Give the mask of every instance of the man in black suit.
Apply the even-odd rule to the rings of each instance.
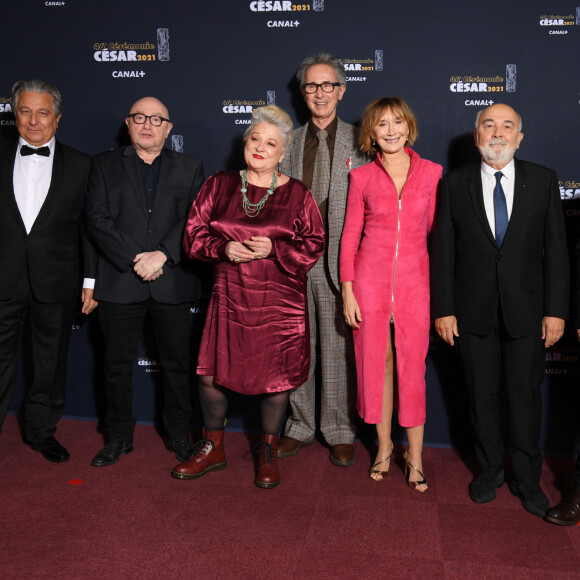
[[[470,498],[477,503],[492,502],[504,480],[504,450],[501,432],[501,389],[503,384],[507,402],[509,446],[513,469],[512,492],[520,498],[525,510],[542,517],[550,505],[539,484],[543,457],[538,447],[541,423],[541,384],[544,376],[545,358],[544,347],[550,347],[561,338],[568,311],[569,272],[562,208],[556,174],[551,170],[513,157],[523,138],[520,115],[508,105],[496,104],[478,113],[474,137],[483,161],[454,170],[444,178],[431,246],[431,302],[436,331],[450,345],[457,344],[463,362],[470,399],[472,421],[476,438],[476,454],[480,471],[469,487]]]
[[[81,281],[83,270],[83,247],[85,252],[84,269],[85,278],[94,278],[95,253],[82,234],[83,203],[90,162],[88,156],[57,141],[55,137],[62,111],[62,96],[54,85],[38,80],[18,81],[12,88],[11,102],[20,138],[6,141],[0,145],[0,310],[0,428],[5,419],[14,388],[22,332],[25,322],[29,324],[32,373],[32,383],[27,392],[25,406],[25,435],[34,450],[41,452],[46,459],[53,462],[66,462],[70,456],[66,449],[55,439],[56,425],[62,414],[65,396],[66,359],[76,303],[81,292]],[[98,305],[92,298],[92,281],[87,280],[82,291],[83,313],[89,313]]]
[[[561,525],[570,526],[580,523],[580,440],[577,439],[580,435],[580,420],[577,420],[576,433],[577,438],[576,444],[577,458],[575,467],[573,473],[573,482],[574,488],[571,494],[565,497],[555,506],[550,509],[546,514],[545,519],[550,522]],[[580,235],[575,246],[575,269],[574,292],[574,321],[578,340],[580,343]],[[578,395],[576,391],[575,398],[571,399],[569,403],[578,414]]]
[[[151,315],[164,383],[164,401],[163,420],[168,444],[180,462],[189,459],[193,450],[189,437],[191,410],[189,375],[190,341],[190,303],[199,296],[199,282],[182,251],[183,230],[190,206],[203,181],[201,161],[163,147],[172,127],[167,109],[158,99],[147,97],[136,102],[126,119],[131,145],[98,155],[93,160],[86,200],[87,227],[99,250],[95,295],[101,300],[100,321],[105,338],[105,381],[107,408],[105,421],[108,433],[108,443],[93,459],[93,466],[110,465],[118,461],[121,455],[132,451],[135,420],[132,411],[132,370],[146,314]]]

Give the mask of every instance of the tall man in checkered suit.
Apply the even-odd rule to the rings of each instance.
[[[340,239],[344,222],[350,170],[368,161],[357,148],[357,128],[341,121],[337,116],[337,106],[346,89],[346,77],[344,67],[340,61],[328,54],[305,58],[298,70],[297,79],[307,106],[311,113],[310,121],[293,132],[293,141],[283,161],[281,170],[288,175],[301,180],[312,190],[326,225],[326,252],[308,275],[308,300],[312,357],[309,380],[290,394],[291,413],[278,448],[278,457],[294,456],[300,448],[313,444],[316,424],[316,365],[320,366],[320,429],[331,450],[330,459],[334,465],[349,467],[354,461],[353,441],[355,432],[354,408],[355,380],[352,337],[343,317],[338,268]]]

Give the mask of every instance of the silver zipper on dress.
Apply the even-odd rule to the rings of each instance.
[[[405,186],[412,174],[412,172],[408,174],[404,184],[398,197],[398,209],[397,232],[397,236],[395,254],[395,259],[393,271],[392,286],[392,295],[390,323],[394,324],[394,295],[397,265],[399,244],[402,201],[402,196]],[[393,180],[385,166],[381,155],[381,163],[387,175],[392,180],[396,192],[396,187]]]
[[[392,288],[392,292],[391,315],[390,322],[394,324],[394,293],[396,274],[398,256],[400,229],[401,208],[402,206],[401,202],[402,200],[402,194],[404,186],[401,191],[401,196],[398,200],[398,211],[397,232],[397,236],[395,254],[395,259],[393,271]]]

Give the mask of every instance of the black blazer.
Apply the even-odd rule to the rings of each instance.
[[[83,211],[84,197],[90,166],[90,157],[57,141],[55,147],[51,183],[46,199],[28,235],[15,199],[13,184],[13,172],[18,143],[18,138],[0,142],[0,273],[0,300],[10,299],[23,270],[27,268],[32,290],[36,299],[42,302],[51,303],[68,301],[80,297],[81,277],[94,277],[96,266],[96,256],[90,243],[83,235]]]
[[[575,267],[574,290],[574,329],[580,329],[580,232],[579,234],[575,249]]]
[[[486,335],[492,330],[500,299],[506,330],[514,339],[541,331],[541,319],[546,315],[567,319],[569,296],[569,268],[562,207],[556,173],[542,166],[515,159],[514,199],[511,217],[502,246],[498,249],[485,213],[479,163],[467,165],[452,172],[443,179],[431,244],[431,309],[433,318],[456,315],[459,329],[473,334]]]
[[[85,212],[88,231],[98,247],[99,255],[95,289],[95,299],[124,304],[144,301],[151,297],[157,301],[170,304],[188,302],[199,296],[200,285],[192,264],[185,256],[182,246],[184,228],[189,209],[203,182],[203,171],[201,162],[195,158],[166,149],[163,150],[157,188],[151,213],[147,208],[136,151],[131,145],[94,156],[86,195]],[[142,252],[158,250],[161,244],[172,256],[163,268],[163,274],[154,282],[144,282],[133,270],[135,256]]]

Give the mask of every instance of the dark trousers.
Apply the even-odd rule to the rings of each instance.
[[[56,425],[62,415],[64,406],[66,386],[66,362],[76,300],[56,303],[43,303],[36,300],[30,286],[27,270],[23,269],[19,282],[11,299],[0,302],[0,428],[5,420],[14,390],[23,331],[27,321],[30,327],[30,352],[32,379],[26,394],[25,405],[25,436],[30,443],[36,443],[56,432]]]
[[[190,351],[190,303],[176,304],[163,304],[150,299],[144,302],[129,304],[101,302],[99,308],[99,318],[105,339],[105,356],[104,367],[107,408],[105,422],[110,440],[131,440],[136,422],[132,409],[133,392],[132,383],[132,370],[137,356],[138,342],[142,335],[145,316],[149,313],[158,350],[163,379],[164,401],[162,416],[166,435],[170,440],[188,438],[192,411],[189,371]]]
[[[501,431],[501,389],[505,389],[507,404],[509,451],[512,460],[514,480],[525,488],[538,486],[541,473],[542,455],[538,446],[541,426],[541,386],[545,371],[545,353],[539,327],[537,334],[514,339],[509,336],[504,327],[502,316],[499,309],[493,332],[486,336],[473,335],[460,330],[457,343],[463,362],[470,399],[470,414],[476,437],[476,455],[481,472],[493,472],[503,469],[505,451]]]

